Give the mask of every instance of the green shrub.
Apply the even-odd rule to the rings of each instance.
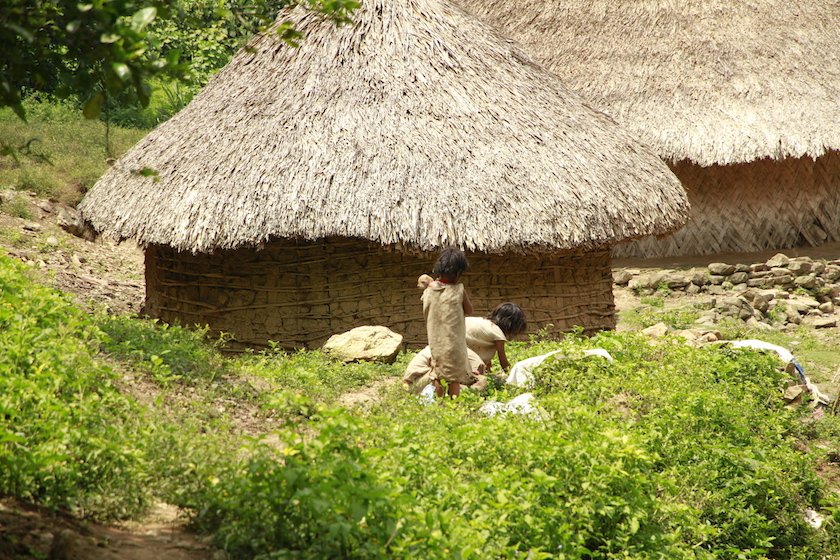
[[[20,218],[30,220],[34,217],[26,200],[18,196],[16,196],[8,202],[4,202],[0,208],[5,213],[11,216]]]
[[[148,497],[144,482],[144,463],[141,458],[138,408],[115,389],[113,372],[94,359],[100,333],[87,317],[73,306],[68,298],[50,289],[33,284],[26,278],[23,267],[0,255],[0,426],[0,494],[14,496],[53,507],[65,507],[93,517],[128,516],[142,508]]]
[[[190,384],[215,381],[223,372],[224,366],[219,350],[207,340],[207,328],[190,329],[157,321],[127,316],[102,316],[99,321],[99,326],[106,335],[102,341],[102,349],[117,359],[125,362],[142,371],[149,373],[152,379],[161,386],[167,386],[175,382],[184,382]]]

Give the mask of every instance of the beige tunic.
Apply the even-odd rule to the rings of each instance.
[[[465,322],[465,329],[466,341],[468,348],[478,354],[485,364],[490,362],[496,354],[496,342],[507,340],[500,328],[494,323],[488,319],[477,317],[466,317]]]
[[[467,352],[463,306],[464,294],[464,284],[443,284],[439,282],[433,282],[426,287],[421,298],[426,321],[428,341],[431,352],[434,375],[449,382],[469,383],[472,377]]]
[[[432,356],[430,347],[426,345],[409,363],[403,377],[403,382],[409,384],[409,389],[412,394],[420,394],[424,388],[434,381],[434,377],[432,363]],[[478,355],[470,350],[468,350],[468,356],[472,374],[473,374],[471,382],[464,385],[473,386],[484,380],[486,381],[484,377],[485,367],[484,363]]]

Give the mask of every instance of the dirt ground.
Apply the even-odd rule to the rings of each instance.
[[[79,520],[11,500],[0,500],[0,560],[30,558],[56,560],[165,560],[218,560],[226,557],[187,530],[187,521],[175,507],[159,503],[146,518],[124,525],[104,526]],[[118,244],[105,238],[92,242],[70,235],[58,226],[58,208],[24,192],[32,218],[23,219],[0,213],[0,249],[40,271],[43,281],[71,294],[83,306],[89,309],[106,309],[113,312],[139,312],[142,308],[144,294],[142,249],[130,242]],[[613,263],[617,267],[678,269],[706,265],[711,261],[752,263],[765,260],[776,252],[746,255],[722,255],[649,261],[623,260]],[[265,430],[266,420],[256,409],[251,410],[238,403],[213,403],[223,411],[228,404],[242,411],[242,431],[256,433]],[[158,392],[156,387],[126,371],[122,388],[142,401],[155,398]],[[364,406],[376,399],[381,388],[370,387],[343,396],[340,402],[346,406]],[[628,289],[615,289],[615,301],[618,311],[624,311],[639,306],[639,298]],[[785,251],[789,256],[804,254],[818,258],[840,258],[840,244],[815,250]],[[680,295],[669,299],[667,306],[686,305],[704,297]],[[172,396],[170,406],[179,406],[191,397],[188,387],[183,393]],[[826,465],[826,478],[840,478],[834,465]]]

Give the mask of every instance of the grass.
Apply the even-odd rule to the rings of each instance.
[[[33,111],[26,123],[22,122],[9,109],[1,109],[0,114],[0,135],[3,145],[11,147],[15,155],[0,155],[0,189],[30,191],[43,198],[48,198],[75,205],[107,168],[108,157],[118,157],[145,135],[146,131],[111,127],[110,134],[110,154],[106,148],[105,139],[105,126],[102,122],[85,120],[80,114],[67,109],[54,111],[59,114],[46,115]]]

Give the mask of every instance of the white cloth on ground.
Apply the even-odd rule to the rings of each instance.
[[[552,352],[520,361],[513,365],[509,374],[506,380],[506,384],[515,386],[524,387],[533,385],[534,381],[533,371],[539,366],[549,357],[559,354],[562,350],[557,350]],[[584,350],[584,356],[599,356],[611,362],[615,359],[605,350],[601,348]]]

